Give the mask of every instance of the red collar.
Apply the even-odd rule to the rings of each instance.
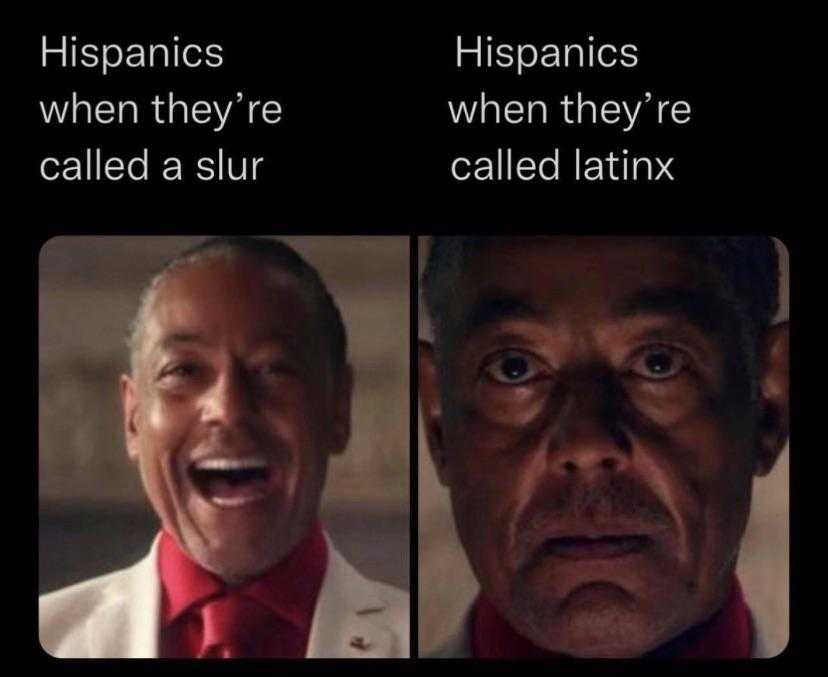
[[[750,616],[739,582],[735,578],[730,594],[722,609],[707,622],[688,631],[645,657],[696,658],[750,658],[752,646],[752,630]],[[479,658],[564,658],[565,656],[541,649],[519,634],[503,619],[489,601],[480,595],[474,604],[471,622],[471,646],[473,656]]]
[[[312,620],[316,600],[327,566],[327,544],[318,521],[307,535],[286,558],[260,576],[240,587],[237,591],[265,605],[278,617],[288,622],[301,631],[308,631]],[[225,592],[228,588],[222,580],[187,557],[170,534],[162,530],[159,552],[159,571],[163,588],[162,629],[166,629],[186,612],[209,599]]]

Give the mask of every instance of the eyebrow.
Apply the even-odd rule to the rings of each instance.
[[[472,333],[492,325],[509,320],[530,319],[540,320],[549,314],[527,300],[511,293],[498,290],[486,293],[474,303],[463,324],[465,333]]]
[[[163,352],[181,344],[193,344],[208,347],[213,343],[208,337],[201,334],[189,332],[173,332],[163,337],[154,350]],[[273,335],[263,340],[262,343],[270,343],[279,344],[285,346],[287,351],[299,358],[303,358],[304,354],[302,349],[303,345],[295,340],[296,339],[288,334],[273,333]]]

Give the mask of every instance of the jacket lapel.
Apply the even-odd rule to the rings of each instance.
[[[392,654],[393,638],[390,631],[373,620],[387,608],[385,602],[378,597],[374,586],[357,572],[336,550],[326,534],[329,551],[329,562],[317,602],[308,643],[307,658],[357,658],[386,657]]]
[[[471,658],[472,655],[469,636],[470,634],[472,604],[463,615],[460,621],[451,634],[439,644],[437,648],[430,651],[426,656],[428,658]]]
[[[161,588],[157,565],[157,551],[159,540],[157,537],[148,555],[111,582],[103,592],[101,604],[88,620],[85,629],[90,655],[98,657],[154,658],[158,656],[158,641],[161,606]]]

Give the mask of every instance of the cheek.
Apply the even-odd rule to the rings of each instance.
[[[446,392],[449,399],[443,403],[446,414],[445,424],[448,429],[447,433],[457,438],[461,444],[466,437],[468,447],[477,449],[482,457],[516,448],[525,437],[532,436],[548,417],[554,395],[552,380],[540,380],[520,386],[508,386],[481,378],[454,383]]]
[[[176,467],[176,459],[187,443],[190,416],[187,408],[178,402],[159,397],[146,399],[142,415],[139,421],[139,466],[141,477],[150,501],[166,528],[174,534],[179,534],[181,505],[185,497],[181,494],[182,490]]]
[[[468,484],[497,487],[502,484],[513,484],[514,474],[522,465],[526,457],[537,444],[548,419],[546,393],[530,390],[506,394],[497,392],[498,388],[479,387],[476,391],[462,402],[449,403],[444,424],[445,443],[458,480],[465,478],[475,478]]]
[[[147,411],[147,418],[148,426],[164,450],[175,450],[183,443],[184,439],[197,428],[199,421],[199,409],[196,401],[192,398],[181,398],[166,396],[161,396],[153,399]]]
[[[146,410],[146,424],[148,433],[160,441],[174,439],[180,432],[188,427],[193,413],[192,404],[188,401],[167,397],[157,397],[152,400]]]
[[[500,429],[507,433],[512,430],[521,430],[531,427],[534,422],[541,418],[548,407],[552,392],[551,382],[545,382],[524,386],[503,386],[482,382],[475,385],[466,403],[464,413],[467,419],[477,424],[490,426],[494,429]]]
[[[187,442],[189,434],[193,427],[194,413],[191,403],[172,398],[156,397],[151,400],[146,407],[144,423],[142,432],[144,451],[144,457],[152,457],[151,462],[163,468],[163,472],[171,471],[177,455]]]
[[[506,423],[488,408],[484,409],[469,405],[449,416],[444,431],[448,462],[448,478],[458,531],[476,571],[486,570],[485,579],[489,580],[510,568],[509,554],[517,518],[535,493],[537,483],[545,471],[535,465],[543,460],[542,455],[533,453],[538,446],[543,427],[534,415],[528,422]]]
[[[734,494],[743,490],[745,479],[751,476],[747,439],[744,431],[738,432],[738,422],[745,417],[734,414],[722,397],[717,395],[699,379],[680,377],[665,383],[643,383],[639,381],[625,384],[626,403],[621,414],[624,426],[663,467],[670,467],[671,484],[685,485],[687,493],[705,506],[717,503],[724,497],[729,501]]]
[[[330,444],[330,408],[321,393],[310,387],[298,387],[272,396],[262,403],[263,416],[262,420],[268,435],[290,458],[290,464],[294,467],[312,471],[318,467]]]
[[[667,429],[682,425],[699,417],[712,416],[717,405],[710,395],[710,391],[700,379],[690,375],[680,375],[674,378],[661,382],[632,377],[625,379],[623,383],[623,390],[630,407],[640,416],[662,429]]]
[[[694,439],[696,447],[696,470],[697,484],[704,499],[705,519],[708,528],[726,542],[740,538],[745,525],[749,508],[752,484],[752,465],[750,461],[750,451],[744,439],[736,439],[728,432],[725,421],[715,423],[709,422],[705,428],[700,425]]]
[[[325,420],[327,416],[327,410],[323,399],[315,389],[306,386],[292,388],[272,395],[262,403],[261,407],[265,417],[274,427],[279,427],[292,436],[317,436],[320,421]]]
[[[736,550],[745,526],[749,507],[751,483],[749,456],[744,440],[736,439],[728,430],[729,423],[723,418],[723,410],[711,401],[700,401],[693,408],[685,407],[680,416],[669,417],[669,425],[655,427],[639,435],[639,448],[642,452],[641,468],[675,517],[681,534],[683,557],[697,574],[693,577],[700,581],[719,580],[712,573],[730,561]]]

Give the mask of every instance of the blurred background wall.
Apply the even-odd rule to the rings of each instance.
[[[420,656],[430,651],[455,629],[460,618],[477,592],[478,587],[456,535],[447,490],[439,484],[430,460],[422,428],[422,419],[419,415],[418,488],[419,527],[418,618]],[[787,645],[789,622],[789,455],[787,447],[770,476],[755,480],[752,511],[741,551],[738,574],[750,604],[759,617],[773,621],[769,628],[770,644],[778,653]],[[778,246],[782,271],[780,319],[788,317],[789,300],[788,287],[788,253],[783,246]],[[429,324],[422,298],[419,305],[419,336],[430,338]],[[425,263],[428,249],[428,237],[421,237],[418,242],[420,274]]]
[[[124,338],[144,283],[168,258],[205,238],[197,237],[60,237],[46,242],[39,259],[39,588],[41,593],[130,564],[144,555],[159,525],[145,499],[138,474],[125,453],[119,404],[118,376],[128,368]],[[352,440],[345,454],[331,459],[322,517],[338,549],[367,576],[409,588],[409,237],[335,237],[281,237],[318,269],[340,307],[349,337],[349,357],[356,373]]]

